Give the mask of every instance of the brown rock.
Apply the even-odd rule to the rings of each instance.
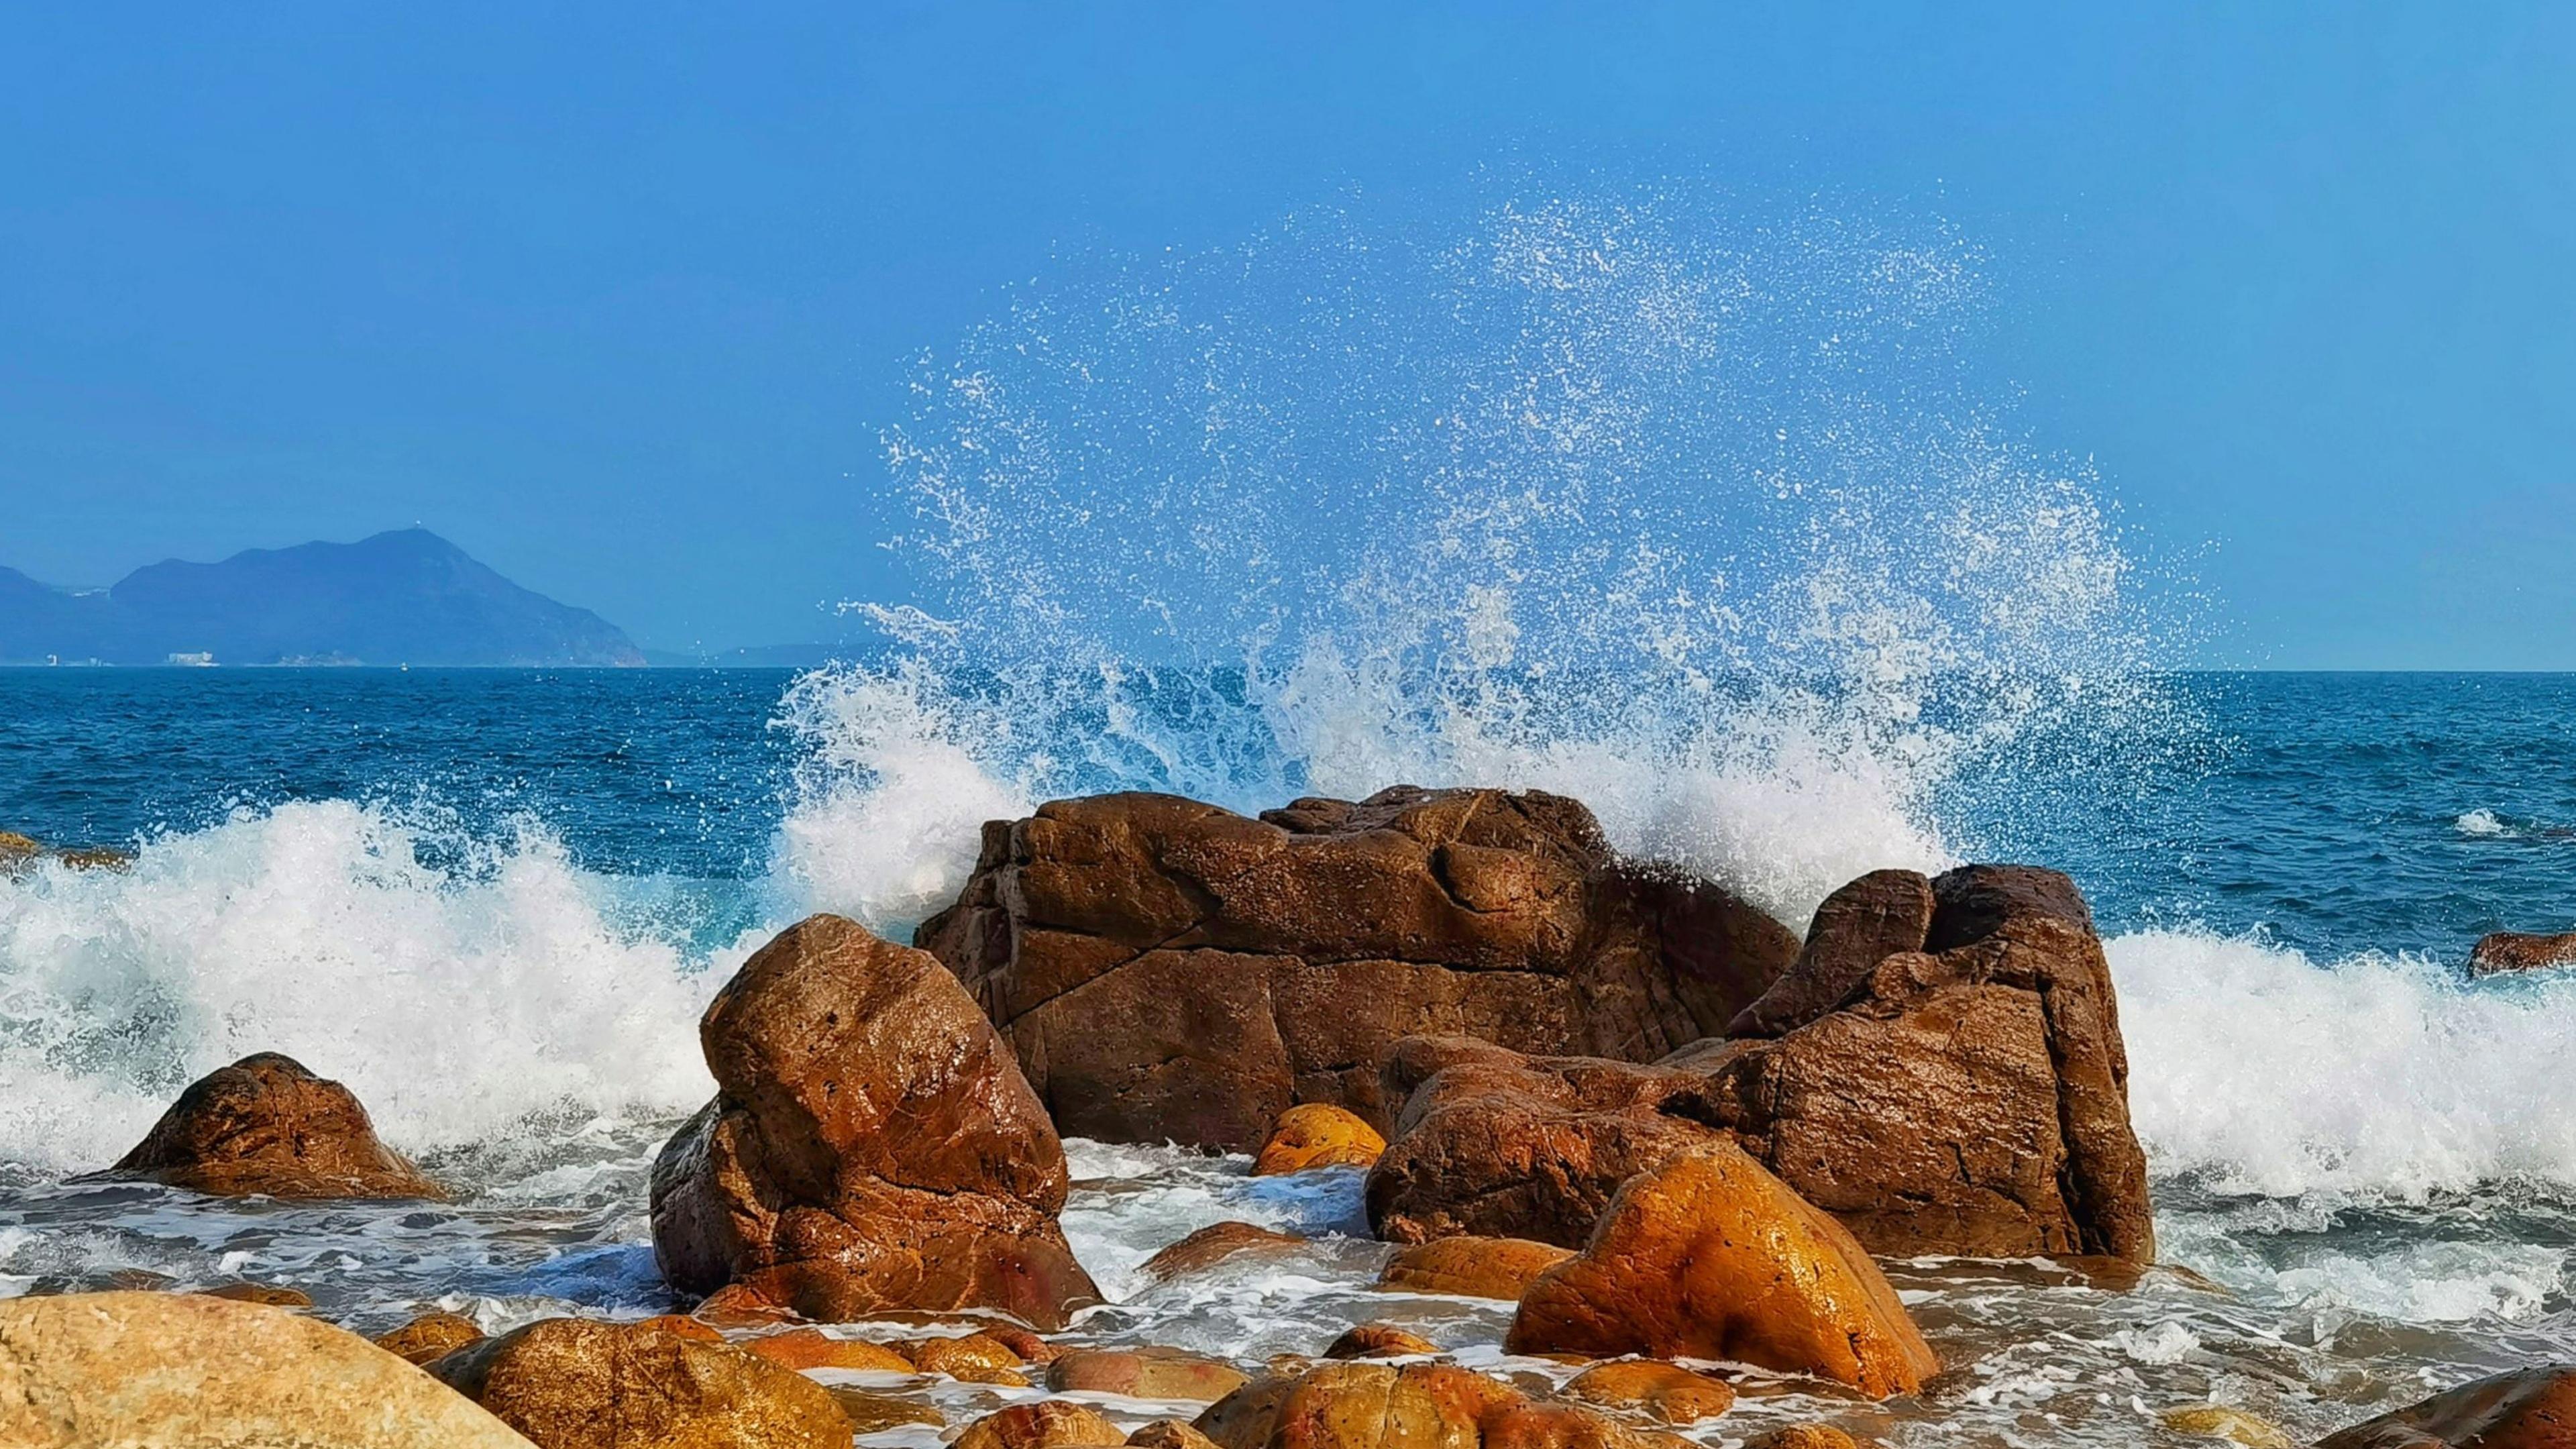
[[[753,1327],[802,1321],[802,1316],[791,1309],[773,1302],[748,1284],[734,1283],[718,1289],[696,1304],[691,1316],[717,1327]]]
[[[1835,1008],[1862,985],[1886,956],[1925,949],[1936,907],[1931,880],[1910,870],[1880,870],[1863,876],[1834,892],[1817,908],[1796,964],[1725,1028],[1727,1037],[1776,1037]]]
[[[1168,1141],[1250,1151],[1291,1104],[1329,1102],[1383,1127],[1376,1066],[1387,1046],[1407,1035],[1442,1031],[1486,1038],[1520,1049],[1649,1059],[1718,1029],[1788,966],[1797,944],[1787,929],[1715,887],[1619,862],[1580,803],[1547,794],[1399,787],[1358,803],[1308,798],[1254,820],[1179,797],[1130,793],[1048,803],[1031,819],[987,825],[981,861],[957,906],[925,923],[915,939],[955,970],[1013,1042],[1032,1083],[1064,1131],[1110,1141]]]
[[[1436,1355],[1440,1352],[1438,1347],[1426,1338],[1389,1324],[1369,1323],[1355,1326],[1341,1335],[1326,1348],[1323,1357],[1330,1360],[1358,1360]]]
[[[2568,1449],[2576,1444],[2576,1365],[2553,1365],[2512,1372],[2474,1381],[2405,1408],[2340,1431],[2319,1442],[2317,1449]]]
[[[1564,1391],[1572,1398],[1597,1405],[1638,1410],[1669,1424],[1684,1425],[1723,1415],[1735,1403],[1735,1390],[1727,1383],[1656,1360],[1621,1360],[1594,1365],[1567,1383]]]
[[[671,1314],[651,1317],[636,1321],[635,1327],[662,1331],[700,1342],[719,1343],[728,1342],[724,1334],[705,1322],[686,1315]]]
[[[144,1139],[109,1170],[109,1175],[138,1177],[217,1196],[264,1195],[283,1199],[444,1198],[444,1191],[377,1139],[365,1110],[343,1085],[317,1077],[287,1056],[263,1052],[218,1070],[187,1087]]]
[[[1128,1437],[1127,1444],[1134,1449],[1215,1449],[1214,1442],[1190,1425],[1177,1420],[1156,1420],[1141,1427]]]
[[[1011,1406],[976,1421],[955,1441],[953,1449],[1087,1449],[1091,1446],[1121,1445],[1127,1440],[1124,1431],[1094,1409],[1066,1401],[1051,1400]]]
[[[1065,1350],[1032,1331],[1004,1326],[994,1326],[981,1330],[984,1335],[1001,1344],[1026,1364],[1043,1365],[1050,1363]]]
[[[303,1290],[284,1286],[242,1281],[199,1290],[204,1296],[286,1308],[311,1308],[315,1301]]]
[[[1170,1349],[1152,1347],[1136,1350],[1087,1349],[1064,1352],[1047,1368],[1046,1387],[1057,1392],[1094,1392],[1148,1399],[1214,1402],[1247,1383],[1249,1377],[1232,1365],[1211,1358]]]
[[[1818,1424],[1803,1424],[1780,1428],[1750,1442],[1746,1449],[1861,1449],[1860,1444],[1850,1434],[1833,1426]]]
[[[0,870],[11,870],[28,864],[43,854],[43,846],[33,838],[7,831],[0,831]]]
[[[907,1357],[885,1345],[865,1340],[831,1337],[814,1328],[803,1328],[743,1340],[742,1348],[768,1361],[793,1370],[824,1369],[905,1373],[914,1372],[915,1366]]]
[[[395,1356],[342,1329],[278,1308],[188,1294],[116,1292],[0,1301],[0,1443],[30,1449],[91,1449],[100,1446],[296,1446],[302,1449],[528,1449],[520,1435]]]
[[[1325,1103],[1308,1103],[1293,1107],[1279,1116],[1251,1171],[1254,1176],[1282,1175],[1324,1167],[1370,1167],[1385,1150],[1385,1140],[1377,1130],[1349,1110]]]
[[[1365,1198],[1372,1229],[1385,1241],[1421,1243],[1456,1235],[1527,1239],[1569,1248],[1583,1244],[1616,1188],[1636,1173],[1733,1138],[1704,1122],[1704,1080],[1696,1074],[1592,1058],[1527,1058],[1481,1041],[1446,1037],[1408,1039],[1391,1052],[1384,1068],[1388,1095],[1405,1101],[1394,1139],[1366,1181]]]
[[[1405,1099],[1392,1143],[1368,1181],[1369,1215],[1381,1236],[1407,1238],[1476,1231],[1579,1243],[1611,1189],[1627,1175],[1712,1145],[1739,1144],[1879,1253],[2153,1260],[2144,1158],[2127,1116],[2125,1059],[2108,968],[2080,897],[2062,874],[2023,867],[1968,867],[1939,878],[1929,948],[1887,956],[1841,1004],[1774,1037],[1699,1044],[1653,1067],[1577,1058],[1525,1058],[1448,1038],[1401,1043],[1385,1064],[1388,1095]]]
[[[891,1309],[997,1309],[1042,1329],[1062,1328],[1072,1310],[1099,1300],[1056,1222],[1069,1185],[1062,1145],[1003,1042],[948,972],[928,954],[888,944],[841,917],[817,916],[787,930],[756,954],[708,1007],[700,1037],[720,1095],[666,1146],[654,1166],[650,1204],[657,1259],[675,1287],[707,1294],[733,1281],[812,1320],[849,1321]]]
[[[2477,941],[2469,959],[2469,970],[2474,977],[2576,965],[2576,932],[2545,934],[2500,931],[2487,934]]]
[[[2165,1410],[2157,1417],[2164,1426],[2179,1433],[2223,1440],[2251,1449],[2295,1449],[2294,1441],[2279,1427],[2239,1409],[2217,1404],[2195,1404]]]
[[[1746,1154],[1720,1148],[1641,1175],[1620,1189],[1586,1250],[1541,1277],[1522,1298],[1505,1346],[1513,1353],[1574,1353],[1598,1358],[1628,1354],[1720,1360],[1833,1379],[1877,1397],[1914,1392],[1939,1365],[1890,1287],[1847,1229],[1810,1206]]]
[[[1649,1439],[1577,1404],[1537,1404],[1509,1384],[1453,1366],[1433,1364],[1390,1365],[1347,1362],[1321,1365],[1300,1376],[1259,1379],[1208,1409],[1195,1426],[1223,1449],[1647,1449]]]
[[[728,1344],[703,1342],[650,1323],[617,1324],[571,1317],[540,1321],[437,1360],[429,1371],[545,1449],[831,1449],[848,1449],[850,1422],[831,1394],[809,1379]]]
[[[924,1425],[943,1429],[947,1422],[944,1415],[932,1406],[844,1385],[827,1385],[827,1389],[849,1422],[852,1433],[867,1434],[908,1425]]]
[[[1571,1249],[1527,1239],[1454,1235],[1400,1248],[1382,1270],[1378,1283],[1380,1287],[1416,1292],[1517,1301],[1541,1274],[1572,1256]]]
[[[910,1340],[898,1346],[920,1372],[937,1373],[972,1382],[1011,1382],[1023,1361],[1013,1350],[989,1334],[976,1332],[958,1336],[944,1336]],[[996,1372],[1011,1374],[1011,1378],[997,1379],[982,1376]]]
[[[434,1310],[421,1314],[399,1327],[372,1340],[376,1345],[412,1364],[425,1365],[452,1352],[480,1341],[486,1336],[474,1320],[455,1313]]]
[[[1203,1270],[1245,1251],[1269,1253],[1306,1243],[1303,1237],[1239,1221],[1224,1221],[1199,1229],[1158,1251],[1142,1265],[1142,1273],[1159,1280]]]

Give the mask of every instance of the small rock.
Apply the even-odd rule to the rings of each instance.
[[[1917,1390],[1939,1363],[1882,1275],[1845,1228],[1805,1202],[1741,1151],[1713,1151],[1637,1176],[1619,1190],[1586,1250],[1540,1277],[1522,1298],[1505,1345],[1513,1353],[1571,1352],[1600,1357],[1630,1354],[1728,1361],[1832,1379],[1879,1398]]]
[[[693,1317],[715,1326],[744,1328],[802,1321],[802,1315],[769,1299],[755,1288],[739,1283],[724,1286],[700,1301],[692,1313]]]
[[[708,1449],[848,1449],[852,1423],[832,1395],[813,1381],[731,1345],[704,1342],[650,1323],[622,1324],[554,1317],[436,1360],[429,1371],[545,1449],[624,1449],[636,1445],[704,1446]]]
[[[1008,1346],[987,1334],[979,1332],[956,1337],[936,1337],[914,1340],[897,1345],[919,1372],[943,1374],[960,1381],[1015,1387],[1028,1387],[1028,1380],[1017,1371],[1022,1361]]]
[[[2576,933],[2542,934],[2502,931],[2483,936],[2474,946],[2468,963],[2471,975],[2482,976],[2576,965]]]
[[[445,1198],[445,1191],[377,1139],[367,1113],[347,1087],[316,1076],[290,1057],[263,1052],[216,1071],[187,1087],[143,1141],[108,1170],[110,1175],[142,1178],[217,1196],[262,1195],[284,1199]]]
[[[287,1308],[311,1308],[315,1301],[305,1292],[296,1288],[245,1281],[239,1281],[197,1291],[208,1297]]]
[[[1127,1444],[1134,1449],[1215,1449],[1214,1442],[1190,1425],[1178,1420],[1165,1419],[1152,1422],[1141,1427],[1128,1437]]]
[[[1537,1402],[1508,1383],[1451,1365],[1343,1362],[1323,1364],[1300,1376],[1259,1379],[1208,1409],[1194,1426],[1223,1449],[1501,1449],[1648,1449],[1661,1440],[1632,1430],[1580,1404]]]
[[[1345,1108],[1324,1103],[1308,1103],[1290,1108],[1279,1116],[1251,1171],[1254,1176],[1284,1175],[1325,1167],[1370,1167],[1383,1153],[1387,1144],[1381,1134],[1365,1120]]]
[[[1085,1449],[1089,1446],[1122,1445],[1128,1436],[1098,1411],[1072,1402],[1051,1400],[1034,1403],[1013,1405],[976,1421],[955,1441],[951,1449]]]
[[[1329,1360],[1362,1360],[1439,1354],[1439,1348],[1423,1337],[1389,1324],[1371,1323],[1356,1326],[1339,1336],[1325,1351],[1323,1357]]]
[[[1257,1251],[1272,1252],[1306,1243],[1303,1237],[1239,1221],[1225,1221],[1197,1230],[1158,1251],[1141,1267],[1144,1275],[1160,1280],[1208,1268],[1238,1254]]]
[[[1735,1403],[1735,1390],[1726,1383],[1663,1362],[1651,1360],[1620,1360],[1597,1365],[1571,1379],[1564,1391],[1573,1398],[1602,1406],[1639,1409],[1666,1423],[1684,1425],[1723,1415]]]
[[[1454,1236],[1400,1248],[1380,1273],[1379,1287],[1416,1292],[1517,1301],[1541,1274],[1574,1256],[1570,1249],[1525,1239],[1465,1236]]]
[[[2576,1439],[2576,1365],[2562,1364],[2531,1368],[2477,1380],[2404,1408],[2343,1430],[2318,1442],[2316,1449],[2567,1449]]]
[[[459,1349],[480,1341],[486,1336],[474,1320],[452,1312],[432,1310],[421,1314],[399,1327],[372,1340],[379,1346],[411,1363],[425,1365]]]
[[[947,1422],[944,1415],[931,1406],[843,1385],[825,1386],[848,1419],[853,1433],[866,1434],[907,1425],[924,1425],[943,1429]]]
[[[1064,1351],[1059,1346],[1029,1330],[1006,1326],[994,1326],[981,1330],[985,1335],[1002,1344],[1026,1364],[1037,1365],[1049,1364]]]
[[[1214,1402],[1246,1384],[1249,1377],[1231,1365],[1211,1358],[1160,1347],[1135,1350],[1086,1349],[1064,1352],[1047,1368],[1046,1387],[1058,1392],[1097,1392],[1144,1399]]]
[[[1801,1424],[1777,1429],[1750,1442],[1745,1449],[1861,1449],[1860,1444],[1848,1433],[1833,1426],[1818,1424]]]
[[[2251,1449],[2294,1449],[2294,1441],[2277,1426],[2233,1407],[2210,1404],[2186,1406],[2167,1410],[2159,1417],[2165,1427],[2180,1433],[2228,1440]]]
[[[744,1340],[741,1346],[759,1357],[793,1370],[826,1369],[904,1373],[915,1372],[915,1365],[902,1354],[885,1345],[865,1340],[832,1337],[815,1328],[803,1328]]]
[[[21,1446],[364,1446],[368,1449],[528,1449],[527,1442],[499,1421],[394,1356],[346,1330],[279,1308],[189,1294],[110,1291],[0,1301],[0,1444]]]

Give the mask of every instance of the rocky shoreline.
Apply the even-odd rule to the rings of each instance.
[[[1946,1369],[1879,1260],[2052,1258],[2102,1283],[2134,1282],[2157,1258],[2144,1155],[2130,1125],[2116,995],[2088,907],[2065,875],[2026,865],[1869,873],[1832,895],[1800,938],[1715,884],[1616,856],[1581,803],[1540,793],[1396,788],[1359,802],[1305,799],[1253,819],[1168,795],[1093,796],[992,825],[960,899],[900,945],[835,916],[795,924],[750,959],[707,1009],[700,1040],[718,1091],[655,1161],[648,1204],[656,1260],[686,1312],[631,1323],[555,1316],[490,1337],[470,1318],[434,1311],[370,1342],[305,1315],[290,1293],[63,1292],[0,1302],[0,1443],[805,1447],[936,1426],[972,1449],[1128,1444],[1174,1449],[1651,1449],[1678,1432],[1722,1444],[1739,1394],[1813,1394],[1815,1421],[1766,1427],[1757,1443],[1797,1449],[1871,1442],[1870,1402],[1918,1395]],[[1367,1226],[1389,1244],[1388,1287],[1515,1303],[1508,1328],[1473,1364],[1394,1323],[1362,1324],[1303,1355],[1240,1363],[1153,1346],[1107,1349],[1062,1340],[1104,1297],[1062,1231],[1070,1177],[1061,1136],[1257,1152],[1256,1173],[1366,1170]],[[446,1190],[381,1140],[354,1095],[281,1056],[259,1055],[192,1084],[138,1147],[101,1174],[219,1196],[436,1202]],[[2537,1364],[2332,1434],[2318,1449],[2576,1445],[2576,1370]],[[1148,1278],[1179,1281],[1297,1240],[1238,1222],[1195,1232],[1145,1265]],[[2252,1414],[2215,1402],[2163,1410],[2170,1433],[2252,1446],[2293,1442]],[[918,1388],[946,1380],[1022,1395],[954,1426]],[[1121,1401],[1205,1407],[1121,1427]]]

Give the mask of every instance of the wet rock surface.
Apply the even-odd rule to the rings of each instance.
[[[444,1190],[377,1138],[367,1112],[341,1083],[318,1077],[292,1058],[267,1052],[242,1059],[190,1084],[143,1140],[108,1170],[108,1175],[141,1178],[222,1197],[261,1195],[285,1199],[444,1198]]]

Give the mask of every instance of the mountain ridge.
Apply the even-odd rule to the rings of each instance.
[[[645,655],[623,631],[589,610],[570,606],[516,584],[434,533],[413,527],[379,533],[353,543],[311,542],[283,548],[246,550],[214,564],[170,559],[138,568],[107,590],[75,593],[46,585],[13,568],[0,567],[0,662],[211,663],[227,665],[350,664],[448,666],[642,666]]]

